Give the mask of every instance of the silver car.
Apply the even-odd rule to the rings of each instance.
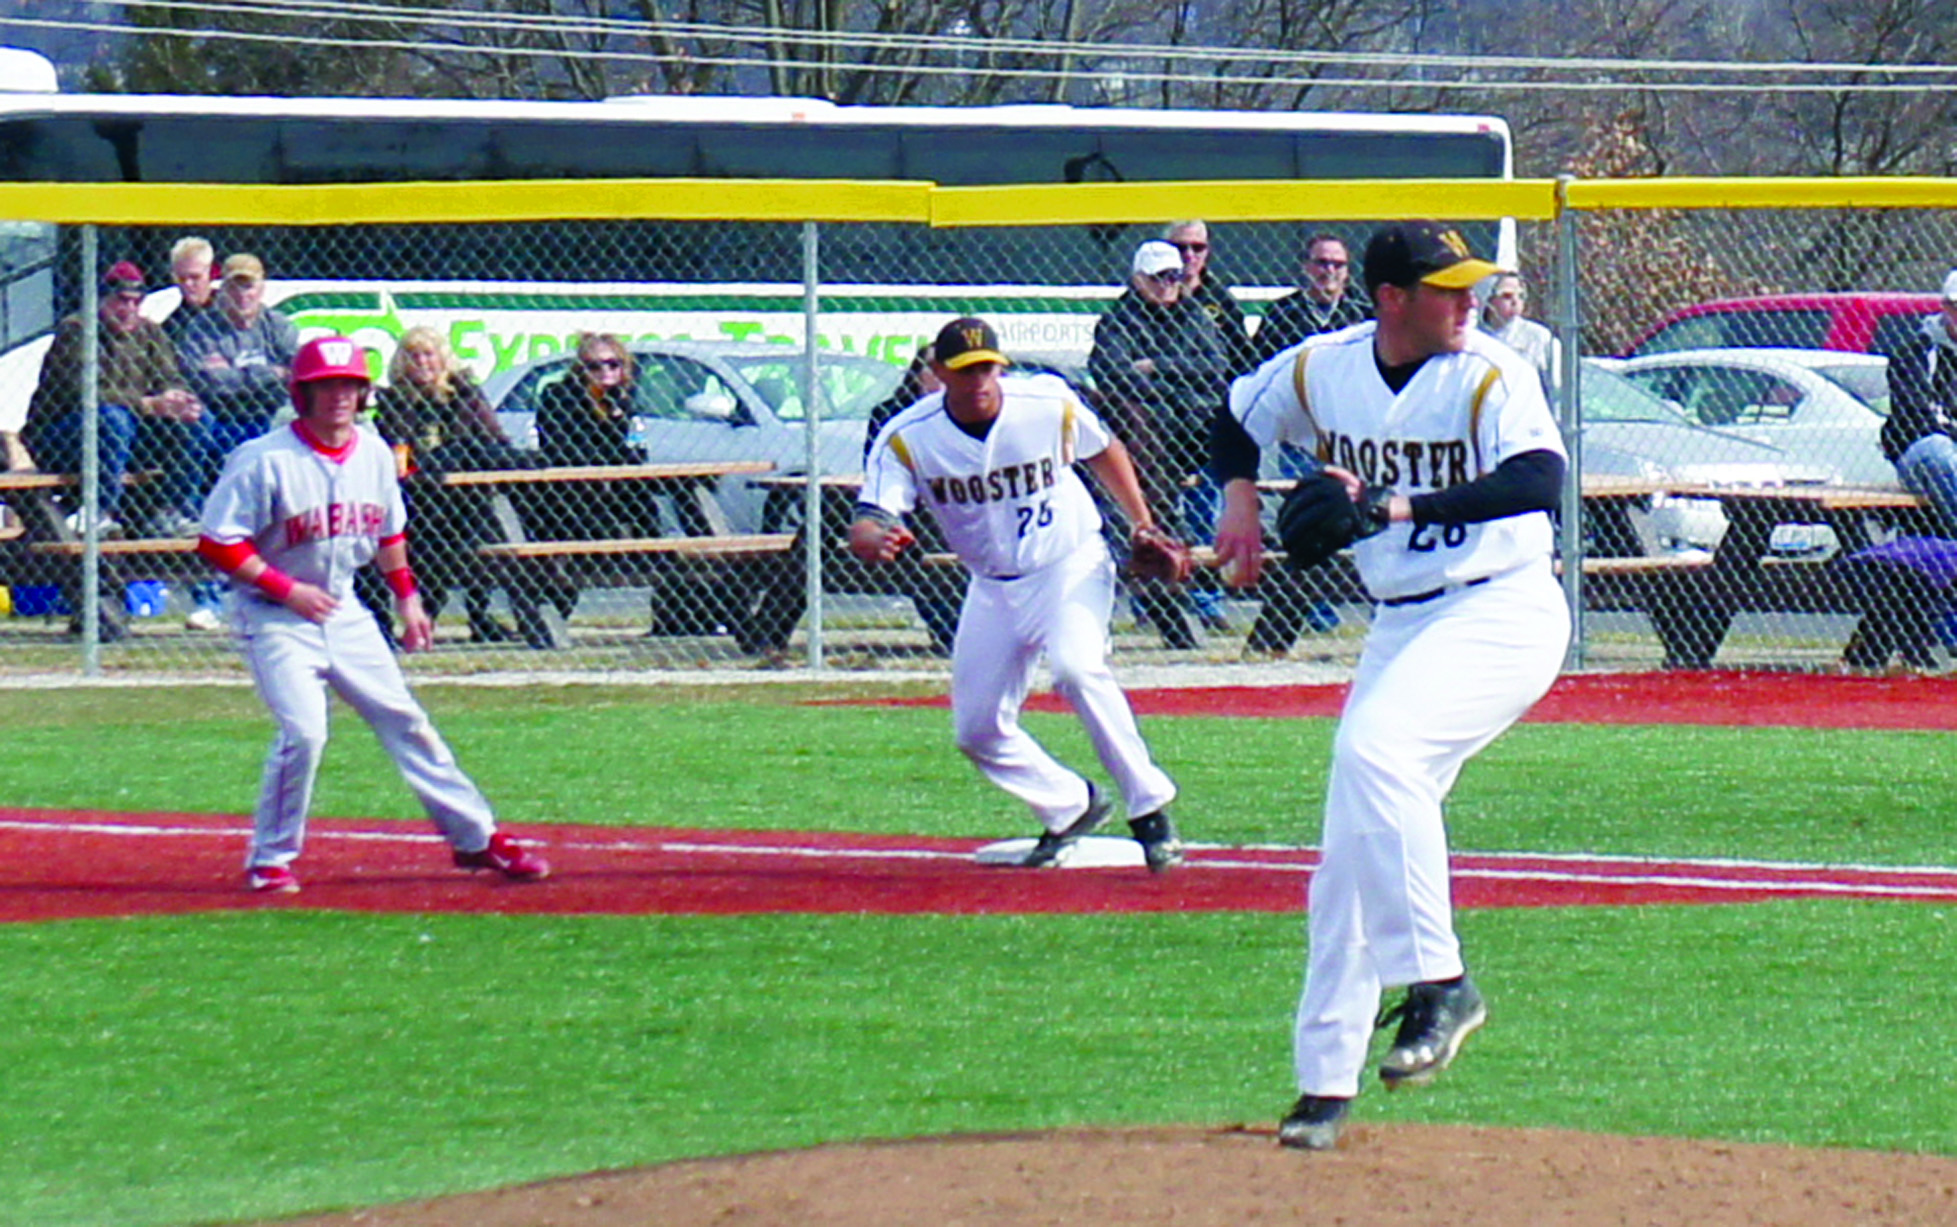
[[[1774,447],[1790,464],[1827,473],[1827,479],[1838,484],[1895,486],[1897,475],[1879,450],[1879,434],[1888,410],[1887,359],[1879,355],[1820,350],[1733,348],[1674,351],[1626,360],[1617,369],[1627,379],[1661,399],[1675,403],[1695,424]]]
[[[1581,471],[1585,477],[1625,477],[1643,481],[1703,485],[1772,486],[1833,482],[1837,476],[1825,467],[1800,463],[1774,444],[1691,420],[1681,406],[1660,397],[1622,373],[1626,362],[1588,357],[1581,362],[1580,402],[1582,417]],[[1718,500],[1655,495],[1647,514],[1634,518],[1635,540],[1620,532],[1591,544],[1606,553],[1619,555],[1715,549],[1726,532],[1727,520]],[[1824,541],[1806,526],[1794,525],[1779,529],[1772,547],[1783,553],[1806,553],[1832,545],[1832,533]]]
[[[803,397],[804,352],[787,346],[752,343],[641,340],[629,343],[637,366],[635,437],[643,442],[649,463],[739,460],[768,461],[783,475],[807,474],[810,462]],[[820,418],[816,463],[824,474],[860,474],[865,428],[871,410],[896,389],[904,368],[861,355],[819,350],[817,395]],[[572,373],[574,356],[568,353],[505,370],[487,380],[484,391],[509,437],[519,447],[536,448],[535,413],[542,390]],[[734,532],[776,531],[766,489],[742,475],[722,479],[719,501]],[[779,507],[795,502],[778,489],[774,503]]]

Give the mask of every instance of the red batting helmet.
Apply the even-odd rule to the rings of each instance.
[[[299,390],[302,384],[333,378],[352,378],[371,385],[365,350],[351,339],[340,336],[325,336],[309,341],[299,349],[293,363],[290,388],[295,408],[303,413],[306,409],[300,398]]]

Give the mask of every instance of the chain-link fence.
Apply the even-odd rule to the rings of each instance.
[[[964,577],[923,523],[921,548],[893,567],[864,567],[842,548],[870,425],[930,388],[914,359],[947,318],[974,313],[994,321],[1018,366],[1062,374],[1132,446],[1159,517],[1201,542],[1215,510],[1204,471],[1205,421],[1231,379],[1283,345],[1366,316],[1358,256],[1377,217],[1453,215],[1477,249],[1521,269],[1521,282],[1487,286],[1489,326],[1539,358],[1578,462],[1564,538],[1571,590],[1586,606],[1580,659],[1594,665],[1931,665],[1941,660],[1945,533],[1903,488],[1880,436],[1893,415],[1882,349],[1936,370],[1939,287],[1955,252],[1937,211],[1830,207],[1841,185],[1808,185],[1809,206],[1721,208],[1719,191],[1603,183],[1555,184],[1415,184],[1368,191],[1316,183],[1280,208],[1243,204],[1220,185],[1147,185],[1157,221],[1098,184],[1104,219],[1033,225],[1054,189],[986,189],[960,197],[976,224],[943,224],[960,209],[920,210],[914,221],[538,221],[424,225],[78,225],[60,230],[50,261],[69,322],[0,360],[0,428],[18,433],[4,486],[8,664],[17,670],[234,670],[214,579],[191,550],[202,500],[227,450],[290,419],[286,371],[301,339],[340,332],[369,346],[376,383],[372,424],[394,451],[411,509],[414,556],[439,632],[421,667],[444,672],[808,665],[899,670],[941,667],[956,625]],[[1174,663],[1355,658],[1371,608],[1349,567],[1336,566],[1236,593],[1204,571],[1186,589],[1125,588],[1114,617],[1117,652]],[[170,280],[204,263],[211,297],[201,308]],[[1309,460],[1273,454],[1265,476],[1279,482]],[[385,620],[390,603],[377,581],[360,592]],[[1559,337],[1502,318],[1512,305]]]

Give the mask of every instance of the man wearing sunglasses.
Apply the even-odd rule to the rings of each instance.
[[[1252,345],[1243,308],[1228,285],[1210,266],[1214,248],[1206,222],[1199,220],[1174,221],[1164,228],[1163,239],[1178,250],[1183,266],[1183,296],[1204,309],[1218,330],[1223,341],[1233,375],[1253,369],[1260,360]]]
[[[1333,333],[1373,318],[1371,305],[1350,286],[1350,252],[1343,239],[1322,231],[1307,238],[1300,289],[1271,303],[1252,342],[1256,358],[1249,369],[1309,337]],[[1264,602],[1246,640],[1246,657],[1284,659],[1307,626],[1316,633],[1328,633],[1340,626],[1341,616],[1328,602],[1303,592],[1292,575],[1281,571],[1268,576],[1260,593]],[[1279,444],[1279,464],[1282,475],[1293,479],[1315,472],[1318,467],[1312,457],[1289,444]]]
[[[1088,368],[1111,426],[1130,448],[1153,510],[1183,541],[1205,542],[1214,516],[1215,491],[1202,476],[1207,463],[1209,425],[1228,388],[1231,362],[1222,335],[1203,308],[1188,295],[1182,254],[1166,240],[1142,242],[1132,258],[1129,287],[1097,323]],[[1130,581],[1136,614],[1154,625],[1167,649],[1188,651],[1198,644],[1182,608],[1181,590],[1149,581]],[[1228,630],[1218,594],[1211,591],[1197,611],[1210,630]],[[1199,484],[1185,488],[1185,478],[1199,477]]]
[[[1254,342],[1258,363],[1310,336],[1338,331],[1373,317],[1370,305],[1352,291],[1350,283],[1350,257],[1344,240],[1326,232],[1309,237],[1302,267],[1301,288],[1271,304],[1257,332]]]

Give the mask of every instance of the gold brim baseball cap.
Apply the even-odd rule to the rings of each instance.
[[[1382,285],[1406,287],[1423,284],[1445,289],[1470,289],[1484,278],[1502,271],[1496,264],[1475,257],[1458,231],[1434,221],[1403,221],[1378,230],[1368,242],[1363,259],[1364,280],[1369,289]]]
[[[933,355],[936,361],[947,369],[956,370],[987,362],[1008,366],[1009,361],[1000,350],[997,334],[990,325],[974,317],[962,317],[944,325],[933,344]]]

